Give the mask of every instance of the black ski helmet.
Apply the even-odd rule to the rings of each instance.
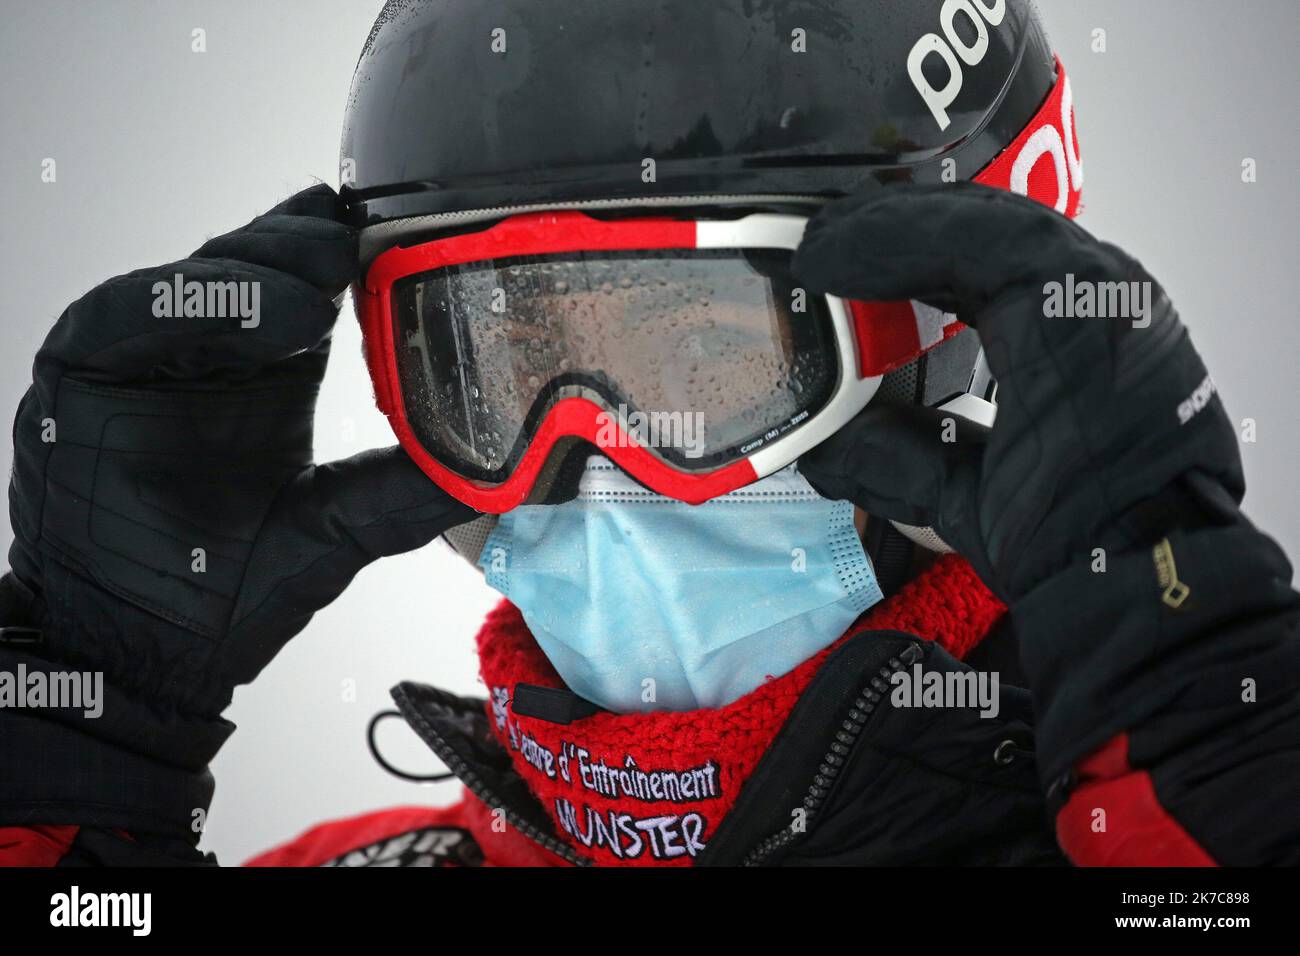
[[[870,178],[938,182],[951,158],[957,179],[972,178],[1020,133],[1053,87],[1056,64],[1031,0],[388,0],[365,44],[353,78],[342,138],[343,193],[360,226],[430,214],[588,200],[737,195],[831,196],[852,193]]]

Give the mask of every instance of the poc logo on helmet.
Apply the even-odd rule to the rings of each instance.
[[[931,111],[941,130],[945,130],[951,124],[947,109],[955,102],[963,86],[963,63],[973,68],[981,63],[989,49],[989,34],[987,26],[998,27],[1006,16],[1006,0],[945,0],[939,17],[943,35],[929,33],[920,38],[913,47],[908,57],[908,70],[911,80]],[[926,78],[923,71],[925,62],[934,53],[944,60],[950,77],[942,89],[936,89]],[[958,13],[965,14],[978,33],[972,46],[966,46],[956,32],[955,21]]]

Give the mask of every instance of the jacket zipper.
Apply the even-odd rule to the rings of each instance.
[[[417,732],[438,758],[470,791],[478,799],[493,810],[502,810],[508,824],[538,845],[575,866],[592,866],[593,861],[580,856],[568,845],[544,832],[515,813],[491,789],[424,719],[413,707],[409,720],[414,720]]]
[[[885,666],[881,667],[855,700],[840,728],[836,733],[803,800],[802,806],[805,812],[804,824],[797,829],[794,821],[784,829],[763,840],[742,861],[741,866],[757,866],[779,849],[783,848],[805,833],[823,804],[874,709],[888,691],[893,674],[919,661],[924,656],[920,644],[913,642],[896,657],[891,657]]]

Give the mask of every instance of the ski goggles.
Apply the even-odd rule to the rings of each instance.
[[[759,212],[735,219],[646,217],[602,219],[576,209],[515,214],[478,229],[388,249],[373,260],[357,293],[367,361],[378,403],[404,449],[429,477],[454,497],[481,512],[504,513],[524,503],[542,501],[557,478],[557,464],[578,443],[587,442],[652,491],[689,503],[702,503],[777,472],[841,428],[872,399],[884,374],[913,360],[963,328],[954,317],[919,303],[864,303],[806,294],[790,274],[790,261],[806,227],[807,217]],[[976,181],[1026,193],[1073,216],[1081,183],[1068,83],[1063,73],[1035,122]]]
[[[388,251],[377,258],[367,274],[362,312],[368,360],[379,403],[405,449],[432,479],[454,496],[480,511],[501,513],[545,493],[546,466],[557,447],[584,440],[655,492],[695,504],[726,493],[779,470],[831,434],[865,406],[879,385],[880,371],[863,364],[852,306],[837,298],[806,295],[789,273],[790,260],[807,224],[803,217],[759,213],[731,221],[640,218],[603,221],[575,211],[513,216],[487,229]]]

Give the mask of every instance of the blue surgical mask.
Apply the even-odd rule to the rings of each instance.
[[[602,456],[588,460],[575,500],[559,505],[522,506],[506,514],[488,538],[479,559],[488,583],[516,605],[544,653],[573,692],[611,711],[686,710],[727,705],[772,678],[783,675],[837,639],[861,613],[883,597],[853,522],[853,505],[820,497],[792,466],[747,487],[694,507],[645,490]]]

